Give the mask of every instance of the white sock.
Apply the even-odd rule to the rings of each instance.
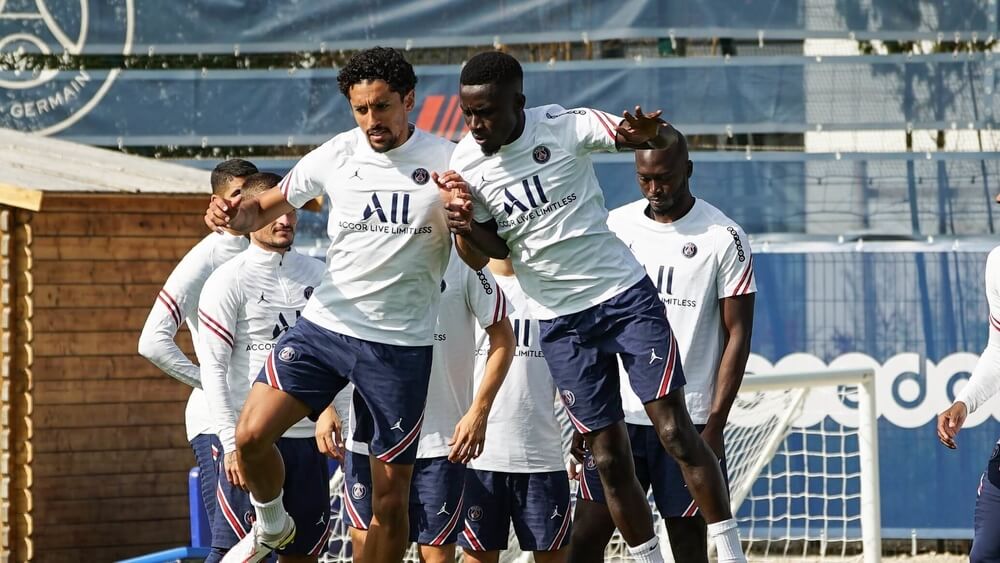
[[[659,548],[659,539],[655,534],[651,539],[637,546],[629,546],[628,550],[633,559],[637,563],[663,563],[664,560]]]
[[[737,523],[735,519],[731,518],[730,519],[714,523],[707,524],[707,529],[708,535],[715,541],[718,563],[745,563],[747,560],[743,552],[738,533]]]
[[[264,502],[260,502],[251,495],[251,502],[255,509],[257,519],[257,523],[260,527],[262,533],[266,535],[277,535],[283,531],[288,516],[283,504],[283,490],[278,496],[270,501]]]

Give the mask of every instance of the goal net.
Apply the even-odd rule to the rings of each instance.
[[[832,369],[807,373],[747,374],[730,416],[725,435],[732,510],[738,521],[744,546],[753,561],[810,557],[849,556],[868,563],[878,561],[881,549],[878,483],[878,445],[874,391],[874,372],[869,369]],[[350,561],[349,536],[339,502],[343,491],[343,478],[339,470],[330,483],[334,525],[325,561]],[[628,559],[626,544],[616,532],[606,551],[605,561],[622,561]],[[665,528],[654,507],[654,523],[667,561],[673,561]],[[516,538],[511,537],[510,548],[500,561],[528,561],[531,557],[518,551]],[[564,426],[565,449],[573,429],[567,420]],[[417,561],[416,552],[411,548],[406,561]]]

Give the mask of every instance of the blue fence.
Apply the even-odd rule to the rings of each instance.
[[[382,0],[375,2],[305,2],[293,0],[234,2],[223,0],[173,1],[139,0],[90,0],[86,2],[43,3],[41,10],[31,2],[7,2],[0,34],[33,33],[53,52],[70,42],[86,53],[194,53],[269,52],[359,48],[378,44],[405,47],[473,45],[661,37],[713,37],[795,39],[818,37],[905,39],[970,38],[975,34],[984,39],[997,31],[997,4],[989,0],[745,0],[740,1],[706,0],[696,3],[679,0],[631,0],[625,3],[598,0],[490,0],[474,2],[459,0]],[[39,51],[41,45],[27,40],[25,47]]]

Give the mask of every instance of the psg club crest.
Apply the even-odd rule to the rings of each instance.
[[[593,457],[594,456],[587,456],[585,460],[585,468],[588,470],[596,470],[596,463]]]
[[[313,294],[314,288],[313,286],[307,286],[304,290],[304,297],[308,300],[311,296]]]
[[[285,346],[280,350],[278,354],[278,358],[283,361],[286,362],[292,361],[295,357],[295,350],[289,346]]]
[[[543,145],[539,145],[533,149],[532,156],[536,163],[543,164],[549,160],[551,156],[551,152],[547,147]]]
[[[351,489],[351,494],[354,499],[359,500],[364,499],[367,493],[367,489],[365,485],[361,483],[355,483]]]
[[[412,174],[412,178],[415,183],[419,185],[423,185],[427,183],[430,177],[430,176],[427,170],[423,168],[417,168]]]
[[[477,505],[475,505],[469,508],[467,515],[468,520],[473,522],[477,522],[481,520],[484,514],[483,508]]]
[[[566,390],[560,391],[560,393],[564,403],[567,407],[572,407],[575,403],[575,396],[572,391]]]
[[[697,248],[695,244],[690,241],[683,246],[682,251],[683,255],[688,258],[691,258],[695,256],[697,252]]]
[[[255,511],[251,510],[245,512],[244,517],[243,516],[244,521],[247,525],[252,527],[256,520]]]

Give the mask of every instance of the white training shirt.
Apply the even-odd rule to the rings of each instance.
[[[534,319],[549,319],[581,311],[618,295],[639,281],[644,274],[642,268],[621,242],[608,229],[605,202],[589,156],[593,151],[616,151],[615,128],[621,119],[593,109],[567,110],[557,105],[525,109],[525,129],[520,137],[491,156],[485,156],[470,134],[457,145],[451,164],[471,186],[475,222],[497,221],[499,234],[510,248],[513,265]]]
[[[555,414],[555,402],[556,390],[539,343],[539,324],[527,312],[525,296],[514,277],[496,276],[497,282],[515,311],[511,316],[516,340],[516,351],[505,380],[498,393],[488,419],[486,439],[482,455],[468,464],[472,469],[514,473],[538,473],[564,470],[560,426]],[[476,370],[476,391],[482,382],[488,351],[488,339],[483,331],[477,329]]]
[[[956,400],[965,403],[969,413],[972,413],[1000,391],[1000,247],[996,247],[989,253],[986,264],[985,279],[986,294],[989,311],[989,334],[987,344],[975,366],[968,382],[958,393]]]
[[[235,451],[235,432],[237,419],[253,383],[268,358],[276,359],[281,350],[274,350],[276,340],[296,323],[315,287],[321,282],[326,267],[321,261],[289,250],[283,255],[251,244],[249,248],[216,270],[207,281],[199,303],[198,313],[202,326],[199,343],[199,353],[202,358],[202,376],[204,388],[223,448],[226,453]],[[282,435],[289,438],[310,438],[314,436],[315,424],[308,419],[302,419]]]
[[[643,199],[611,211],[608,225],[631,249],[657,287],[680,350],[686,384],[684,388],[688,411],[694,424],[705,424],[710,414],[725,334],[722,323],[719,300],[756,292],[752,254],[748,238],[739,225],[709,203],[699,199],[685,216],[671,223],[659,223],[646,216],[647,200]],[[626,376],[621,379],[626,423],[652,425],[641,402],[631,389]]]
[[[456,425],[472,404],[473,396],[473,374],[475,366],[476,328],[482,330],[503,320],[511,311],[505,296],[488,270],[476,271],[469,268],[454,251],[440,286],[441,299],[434,336],[433,359],[422,428],[417,450],[417,458],[422,459],[448,456],[451,449],[448,444]],[[350,450],[359,453],[368,454],[367,444],[351,441],[347,442]],[[349,437],[353,437],[355,416],[352,409]]]
[[[199,327],[197,313],[198,300],[204,284],[214,270],[247,248],[249,243],[246,236],[213,233],[206,236],[187,253],[173,270],[160,292],[148,316],[139,339],[139,353],[172,377],[194,388],[189,397],[185,411],[186,438],[190,441],[200,434],[216,434],[208,406],[201,388],[199,369],[180,349],[175,341],[175,336],[182,323],[186,322],[193,341],[197,345]]]
[[[324,192],[330,203],[328,231],[331,242],[327,255],[327,273],[302,315],[314,323],[338,333],[370,341],[394,345],[419,346],[432,344],[439,297],[439,284],[447,266],[451,244],[443,203],[429,173],[447,171],[454,144],[416,129],[403,145],[382,154],[372,150],[363,132],[358,128],[340,134],[303,157],[279,184],[287,200],[297,208]]]

